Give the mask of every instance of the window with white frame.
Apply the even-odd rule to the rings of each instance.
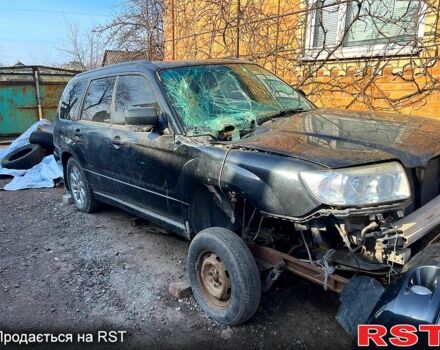
[[[422,6],[420,0],[360,0],[354,1],[332,0],[311,0],[308,22],[307,48],[306,55],[315,58],[322,58],[332,56],[344,58],[378,54],[406,54],[417,48],[417,41],[422,36],[423,30],[421,25],[422,21]]]

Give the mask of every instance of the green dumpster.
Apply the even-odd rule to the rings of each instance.
[[[17,135],[23,132],[38,120],[43,118],[53,120],[55,116],[56,109],[63,90],[68,81],[81,71],[77,71],[41,66],[31,66],[17,65],[13,67],[0,67],[0,137],[8,137]]]

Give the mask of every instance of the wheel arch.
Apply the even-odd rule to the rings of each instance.
[[[240,203],[246,201],[246,207],[251,206],[257,210],[267,211],[273,207],[278,208],[282,206],[273,190],[262,178],[249,169],[230,162],[225,162],[224,169],[220,169],[221,162],[214,160],[200,160],[203,158],[193,158],[185,164],[179,178],[179,191],[184,201],[189,204],[187,214],[187,218],[190,231],[189,238],[192,239],[196,233],[211,226],[219,226],[232,230],[230,219],[227,215],[214,223],[209,221],[207,216],[212,208],[218,208],[213,199],[221,197],[221,202],[227,206],[224,209],[230,210],[229,206],[233,200],[241,210]],[[219,183],[219,177],[220,173],[222,174],[220,184]],[[238,211],[236,215],[241,215]],[[230,198],[232,193],[233,198]],[[266,208],[267,205],[271,206]]]
[[[190,228],[190,239],[194,238],[197,233],[207,228],[215,226],[238,232],[242,229],[243,209],[245,207],[247,211],[258,210],[251,198],[247,197],[236,189],[229,188],[226,190],[221,191],[218,186],[214,186],[209,184],[201,184],[194,188],[192,196],[189,201],[188,219]]]
[[[69,159],[73,157],[74,157],[72,153],[65,151],[66,152],[62,152],[61,157],[60,156],[63,169],[63,175],[65,188],[70,191],[69,183],[67,173],[67,164]]]

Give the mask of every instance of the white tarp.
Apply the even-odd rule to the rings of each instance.
[[[14,176],[13,180],[4,187],[4,190],[16,190],[30,188],[34,188],[53,187],[55,179],[62,177],[62,168],[60,164],[56,162],[53,154],[45,157],[40,163],[28,170],[19,170],[2,168],[0,163],[0,175],[7,175]],[[27,130],[15,140],[11,144],[10,146],[4,149],[0,149],[0,159],[1,159],[14,150],[27,144],[29,144],[29,135],[38,128],[51,125],[51,122],[44,119],[35,123]]]
[[[42,162],[41,162],[30,169],[22,176],[15,176],[12,181],[5,186],[4,190],[14,191],[17,190],[31,188],[36,188],[53,187],[55,179],[62,177],[63,174],[61,166],[56,162],[53,155],[50,155],[43,158]]]

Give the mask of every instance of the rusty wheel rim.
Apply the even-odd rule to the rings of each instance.
[[[224,309],[229,305],[231,297],[231,283],[229,274],[224,264],[216,254],[211,252],[203,253],[199,260],[197,276],[202,293],[205,299],[211,307],[218,309]]]

